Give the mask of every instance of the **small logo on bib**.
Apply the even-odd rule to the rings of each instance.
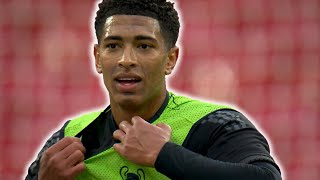
[[[123,180],[145,180],[145,175],[143,170],[139,168],[139,170],[138,168],[136,174],[131,172],[129,172],[129,168],[126,166],[122,166],[124,167],[121,167],[120,171],[120,175]]]

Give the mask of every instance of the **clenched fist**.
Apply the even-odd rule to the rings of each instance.
[[[166,142],[170,141],[171,135],[171,129],[168,125],[161,123],[154,125],[150,124],[140,117],[136,116],[131,119],[132,124],[126,121],[122,121],[119,125],[119,130],[114,131],[113,135],[115,139],[121,140],[121,143],[114,144],[114,149],[122,156],[128,160],[137,164],[144,166],[154,167],[155,162],[160,151]]]
[[[79,138],[71,137],[66,137],[61,140],[46,150],[43,155],[40,161],[39,180],[45,179],[46,180],[57,180],[55,179],[64,180],[68,180],[75,179],[78,174],[85,170],[84,157],[85,149]]]

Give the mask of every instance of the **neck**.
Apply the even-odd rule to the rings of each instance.
[[[151,100],[147,100],[146,102],[139,106],[122,106],[119,104],[110,101],[112,116],[113,114],[114,119],[118,126],[123,120],[127,121],[131,123],[131,121],[132,117],[137,116],[141,117],[142,118],[147,121],[148,120],[153,117],[160,108],[164,101],[165,101],[166,95],[166,91],[160,95],[154,97],[153,96]]]

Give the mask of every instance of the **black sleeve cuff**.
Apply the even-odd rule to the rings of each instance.
[[[163,147],[160,152],[156,160],[155,165],[155,169],[159,172],[171,178],[175,177],[181,177],[182,174],[180,172],[184,171],[182,169],[174,163],[177,162],[180,156],[176,154],[179,153],[179,148],[181,148],[181,147],[173,143],[169,142],[167,142]]]

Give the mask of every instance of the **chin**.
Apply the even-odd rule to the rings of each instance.
[[[140,105],[138,104],[141,104],[141,98],[136,95],[129,94],[127,95],[119,95],[122,97],[118,97],[118,100],[117,98],[116,103],[125,108],[130,108],[128,109],[134,108]]]

